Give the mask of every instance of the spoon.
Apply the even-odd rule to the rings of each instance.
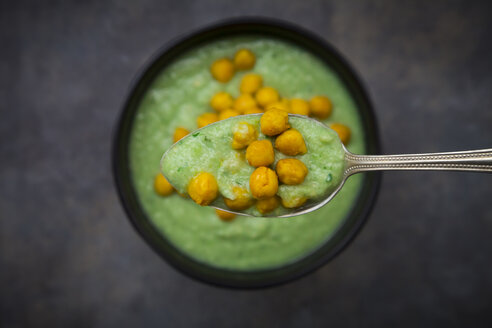
[[[306,202],[303,206],[293,209],[288,213],[280,215],[264,215],[264,217],[290,217],[310,213],[322,207],[332,200],[341,189],[348,178],[354,174],[371,171],[400,170],[443,170],[481,172],[492,173],[492,148],[488,149],[465,151],[433,153],[415,154],[387,155],[361,155],[350,153],[340,141],[345,152],[343,176],[338,186],[332,191],[317,199]],[[221,202],[214,202],[208,206],[239,215],[248,216],[254,216],[249,214],[241,212],[236,212],[228,208]],[[289,117],[297,117],[312,121],[324,128],[329,129],[324,123],[302,115],[289,114]],[[263,115],[261,114],[251,114],[244,116]],[[224,121],[220,121],[212,124],[219,124]],[[163,155],[163,159],[169,151],[169,150]],[[174,147],[177,143],[170,148]]]

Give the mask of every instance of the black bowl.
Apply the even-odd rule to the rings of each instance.
[[[115,182],[123,205],[134,227],[156,252],[181,272],[199,280],[216,285],[238,288],[254,288],[272,286],[293,280],[313,271],[334,258],[354,237],[366,220],[375,201],[381,177],[378,173],[365,173],[362,190],[352,210],[335,235],[314,252],[290,264],[278,268],[249,272],[221,269],[198,262],[173,246],[151,223],[140,205],[130,175],[128,145],[133,122],[139,104],[144,94],[156,76],[174,59],[190,49],[220,38],[225,38],[244,34],[279,38],[296,45],[317,56],[338,73],[354,99],[360,112],[366,136],[366,149],[369,154],[378,154],[380,149],[376,123],[372,106],[361,82],[349,65],[336,50],[323,39],[300,27],[285,22],[261,18],[241,18],[223,22],[206,27],[175,40],[158,51],[152,58],[135,80],[124,105],[114,136],[113,153],[113,167]]]

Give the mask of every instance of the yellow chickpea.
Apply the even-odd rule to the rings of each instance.
[[[276,138],[275,144],[275,148],[284,154],[290,156],[295,156],[304,154],[308,151],[303,137],[300,132],[295,129],[289,129]]]
[[[235,110],[231,109],[227,109],[221,112],[220,113],[218,117],[219,120],[224,120],[228,118],[233,117],[240,115],[240,113]]]
[[[222,58],[213,62],[210,69],[212,74],[213,78],[220,82],[224,83],[227,82],[233,78],[234,72],[235,71],[233,62],[230,59],[226,58]]]
[[[271,109],[266,112],[262,116],[260,120],[260,124],[262,133],[268,136],[273,136],[279,134],[283,132],[289,128],[288,119],[288,113],[280,109]]]
[[[290,113],[295,114],[308,116],[310,113],[310,108],[309,103],[305,100],[295,98],[297,99],[291,99],[290,104]]]
[[[212,98],[210,102],[211,107],[218,112],[220,112],[227,109],[232,107],[233,105],[233,99],[231,95],[229,93],[225,92],[217,92]]]
[[[297,159],[291,158],[282,159],[277,162],[276,168],[276,172],[279,179],[282,183],[289,185],[297,185],[303,182],[305,178],[308,173],[308,170],[305,164],[301,161]]]
[[[175,131],[173,137],[173,139],[174,143],[178,141],[184,137],[189,134],[189,131],[186,129],[182,127],[177,127]]]
[[[249,108],[245,110],[243,114],[246,115],[250,114],[254,114],[263,113],[263,110],[259,109],[261,108],[255,107],[251,107],[253,108]]]
[[[235,110],[241,113],[243,113],[246,109],[251,108],[253,108],[257,106],[255,99],[249,94],[241,94],[241,95],[237,97],[235,101],[233,106]]]
[[[257,139],[258,134],[254,126],[248,123],[244,122],[240,122],[234,127],[233,131],[233,135],[232,148],[235,149],[240,149],[244,148],[250,144]]]
[[[248,49],[241,49],[235,53],[234,60],[234,64],[237,70],[248,70],[254,67],[256,59],[254,53]]]
[[[229,222],[234,220],[236,216],[234,213],[232,213],[225,211],[217,209],[215,209],[216,214],[222,221]]]
[[[204,113],[197,118],[197,122],[198,128],[201,128],[205,126],[218,121],[219,119],[218,115],[215,113]]]
[[[172,186],[164,176],[160,173],[155,176],[154,184],[154,188],[157,194],[161,196],[166,196],[170,195],[173,191],[173,187]]]
[[[218,186],[216,180],[212,174],[206,172],[202,172],[192,178],[188,186],[188,193],[191,198],[198,204],[204,206],[209,205],[217,197],[218,193]]]
[[[296,198],[286,199],[282,199],[282,205],[287,208],[294,208],[302,206],[307,200],[307,198],[303,197],[294,197]]]
[[[351,131],[350,128],[345,125],[338,123],[334,123],[330,125],[330,128],[337,132],[338,135],[340,139],[344,145],[347,145],[350,140],[351,135]]]
[[[274,161],[274,150],[272,144],[269,140],[258,140],[253,142],[246,148],[246,158],[249,164],[254,167],[267,166],[271,165]]]
[[[324,96],[315,96],[310,100],[311,114],[316,117],[320,119],[324,119],[330,116],[332,111],[333,107],[332,103],[330,99]]]
[[[239,187],[235,186],[237,187],[233,187],[233,192],[236,198],[234,200],[230,199],[224,197],[224,201],[227,206],[231,209],[237,211],[239,211],[244,210],[248,208],[253,204],[253,200],[251,196],[247,190],[243,188]]]
[[[259,105],[265,108],[270,104],[279,101],[279,95],[278,93],[274,88],[270,87],[264,87],[260,89],[259,89],[256,94],[256,99]]]
[[[257,201],[256,206],[259,212],[263,214],[269,213],[270,212],[274,210],[278,207],[280,202],[278,196],[274,196],[272,197],[260,200]]]
[[[283,110],[287,112],[290,112],[290,104],[288,100],[284,98],[279,101],[269,104],[266,108],[267,111],[271,109],[279,109]]]
[[[244,75],[241,81],[240,86],[240,92],[242,93],[253,94],[259,90],[262,86],[263,82],[261,75],[253,73],[252,73]]]
[[[249,183],[251,192],[254,198],[259,199],[264,199],[269,198],[274,196],[278,190],[278,179],[276,173],[272,170],[266,167],[259,167],[251,174]]]

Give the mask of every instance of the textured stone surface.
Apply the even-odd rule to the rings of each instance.
[[[115,193],[110,168],[111,132],[131,79],[142,64],[159,46],[181,33],[222,18],[243,15],[263,15],[286,19],[312,29],[333,43],[352,62],[369,88],[379,119],[385,153],[445,151],[492,147],[492,35],[491,7],[486,1],[280,1],[180,1],[0,1],[0,326],[78,327],[155,326],[191,327],[250,326],[281,327],[357,327],[490,326],[492,298],[492,204],[492,176],[461,173],[385,173],[378,202],[368,224],[351,246],[330,264],[301,280],[276,288],[257,291],[230,291],[195,282],[172,269],[147,247],[127,221]]]

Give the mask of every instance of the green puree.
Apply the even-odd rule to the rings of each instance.
[[[260,132],[260,115],[252,116],[239,116],[207,126],[188,137],[181,140],[166,153],[161,162],[161,169],[168,180],[182,193],[186,193],[187,187],[193,177],[202,172],[209,172],[216,178],[219,188],[219,193],[227,198],[234,199],[233,188],[237,186],[246,189],[250,192],[249,179],[255,168],[249,165],[245,159],[245,150],[238,151],[231,148],[234,127],[238,124],[244,122],[251,124],[259,133],[258,140],[268,139],[274,143],[274,138],[267,137]],[[303,183],[296,185],[280,185],[278,195],[283,199],[289,201],[304,197],[308,199],[319,199],[336,189],[342,179],[344,164],[344,151],[341,143],[335,131],[326,128],[317,122],[313,120],[290,116],[289,121],[290,126],[302,134],[308,150],[306,154],[295,157],[304,163],[308,169],[308,174]],[[274,170],[279,159],[290,158],[275,150],[275,163],[271,166]],[[272,214],[279,215],[293,211],[279,206]],[[256,216],[262,215],[254,206],[243,211]],[[227,208],[220,197],[212,204],[221,208]]]
[[[176,127],[183,126],[191,131],[197,129],[196,117],[205,112],[211,111],[209,100],[216,92],[227,91],[235,97],[239,95],[239,81],[245,73],[239,71],[227,85],[214,81],[209,72],[210,64],[219,57],[231,57],[239,48],[249,48],[257,55],[257,63],[252,71],[263,75],[265,85],[275,87],[283,97],[309,99],[315,95],[327,95],[335,105],[332,115],[324,122],[328,124],[335,122],[342,123],[350,127],[352,134],[348,149],[355,153],[365,153],[364,138],[361,121],[355,104],[348,91],[334,72],[317,58],[294,45],[273,39],[253,37],[242,37],[217,41],[192,50],[173,62],[156,78],[141,102],[132,128],[129,152],[130,167],[134,185],[141,205],[154,226],[180,250],[197,260],[218,267],[239,270],[250,270],[270,268],[284,265],[308,254],[316,249],[333,235],[351,209],[361,188],[362,176],[352,176],[333,200],[321,209],[307,215],[284,219],[240,217],[231,222],[224,222],[218,219],[213,208],[199,206],[189,199],[184,199],[175,193],[168,197],[160,197],[153,191],[153,179],[158,172],[162,154],[172,145],[172,136]]]

